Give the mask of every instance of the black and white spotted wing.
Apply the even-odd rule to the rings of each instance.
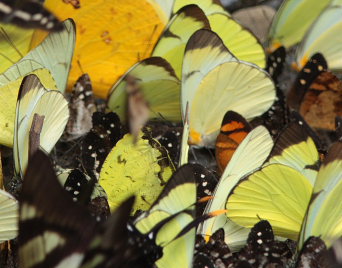
[[[277,80],[279,76],[282,72],[284,67],[286,56],[286,51],[284,47],[282,46],[278,48],[275,51],[269,55],[267,60],[266,71],[270,74],[274,81],[278,81]]]
[[[201,235],[196,235],[195,251],[195,255],[194,260],[196,265],[193,266],[197,268],[212,267],[217,267],[217,265],[220,264],[218,267],[230,267],[234,262],[234,258],[228,246],[224,240],[225,237],[223,229],[218,229],[210,238],[208,242],[206,243]]]
[[[40,2],[32,0],[28,1],[10,0],[0,0],[0,21],[3,23],[11,23],[21,27],[28,28],[37,28],[49,31],[59,31],[63,30],[63,26],[59,19],[43,6]]]
[[[318,237],[309,237],[305,242],[298,257],[296,267],[297,268],[316,267],[314,268],[334,267],[336,267],[332,265],[327,265],[327,263],[328,259],[325,259],[327,255],[327,248],[323,240]]]
[[[218,178],[208,169],[199,164],[193,164],[197,187],[197,201],[201,199],[206,197],[211,196],[218,182]],[[204,203],[197,203],[196,208],[196,216],[199,217],[202,215],[206,206],[206,202],[202,202]]]
[[[305,94],[308,88],[312,83],[323,71],[327,70],[328,66],[327,62],[323,55],[319,53],[315,53],[309,60],[298,74],[293,85],[288,93],[287,98],[287,102],[290,107],[295,110],[299,110],[300,105]]]
[[[268,221],[263,220],[253,226],[247,240],[247,245],[239,252],[238,259],[242,261],[248,261],[249,263],[253,263],[253,267],[264,267],[265,264],[273,265],[276,267],[284,267],[287,262],[292,258],[292,252],[287,243],[275,240],[272,228]]]
[[[123,129],[119,118],[116,114],[111,112],[106,114],[101,112],[94,112],[92,119],[93,126],[89,133],[85,137],[82,142],[81,149],[81,158],[82,166],[90,176],[94,176],[98,178],[102,165],[105,159],[110,151],[114,146],[123,136]]]

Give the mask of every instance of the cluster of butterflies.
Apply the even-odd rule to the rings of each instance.
[[[336,75],[342,68],[342,44],[339,33],[342,28],[342,2],[338,0],[324,0],[313,6],[310,0],[285,0],[269,24],[270,28],[262,37],[270,53],[266,55],[256,25],[243,26],[215,0],[83,1],[64,0],[28,1],[14,1],[0,0],[1,37],[0,96],[0,144],[14,149],[10,155],[2,154],[0,201],[0,253],[0,266],[29,268],[40,267],[192,267],[196,268],[235,267],[340,267],[342,235],[342,90],[342,82]],[[292,87],[288,90],[281,87],[283,70],[293,47],[295,51],[295,67],[298,71]],[[260,14],[266,17],[266,7],[258,6],[259,12],[248,10],[249,19]],[[94,96],[106,97],[105,103]],[[67,88],[71,89],[71,94],[64,93]]]

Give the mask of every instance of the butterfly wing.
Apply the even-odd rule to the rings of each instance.
[[[275,234],[281,236],[296,240],[299,234],[302,222],[304,218],[311,196],[313,188],[308,179],[298,171],[290,167],[279,164],[272,164],[262,168],[248,176],[235,187],[228,198],[226,207],[228,211],[227,216],[236,223],[245,227],[250,228],[261,219],[268,220],[272,226]]]
[[[43,85],[47,88],[56,89],[56,84],[49,70],[44,68],[36,62],[31,60],[25,60],[15,64],[2,74],[0,74],[0,106],[4,108],[0,112],[0,120],[1,124],[5,126],[3,129],[3,134],[0,138],[0,143],[9,146],[13,146],[13,135],[14,131],[15,109],[19,88],[21,83],[23,79],[25,74],[33,73],[37,75],[40,79]]]
[[[136,220],[135,224],[139,231],[143,233],[149,232],[152,228],[165,219],[180,212],[180,214],[163,226],[157,234],[156,240],[157,244],[164,246],[163,251],[163,257],[155,263],[159,267],[192,267],[192,260],[195,235],[195,231],[191,230],[184,235],[174,240],[178,233],[189,223],[193,221],[194,215],[194,211],[193,206],[196,201],[196,186],[194,170],[191,164],[187,164],[176,170],[164,188],[162,192],[154,203],[149,211],[142,215]],[[174,257],[177,252],[177,258]]]
[[[237,113],[233,111],[228,111],[223,118],[219,135],[217,137],[215,145],[215,152],[216,160],[219,169],[222,173],[227,165],[231,159],[235,151],[239,145],[251,130],[251,128],[249,124],[242,116]]]
[[[214,198],[208,202],[204,213],[206,213],[225,208],[226,201],[229,194],[242,177],[261,166],[270,152],[273,145],[273,141],[269,133],[265,128],[260,126],[250,132],[238,147],[229,163],[225,169],[217,185],[213,194]],[[206,236],[207,237],[211,236],[214,232],[220,228],[224,228],[226,235],[225,239],[230,248],[233,250],[240,248],[245,243],[249,230],[241,227],[227,219],[226,215],[220,215],[209,219],[199,226],[198,233]]]
[[[223,42],[228,49],[240,60],[253,63],[261,68],[265,68],[266,64],[266,56],[263,48],[256,37],[252,33],[246,29],[227,14],[221,13],[214,13],[207,16],[210,23],[211,29],[215,32],[221,37]]]
[[[75,23],[71,20],[66,20],[63,24],[63,30],[59,32],[54,33],[50,33],[44,41],[35,48],[28,53],[22,60],[30,59],[37,62],[46,68],[49,69],[52,75],[56,82],[58,89],[62,92],[64,92],[66,88],[69,73],[75,45]]]
[[[201,146],[212,147],[219,132],[221,122],[224,115],[227,110],[232,110],[242,115],[248,121],[268,110],[275,100],[275,86],[269,75],[257,66],[243,62],[227,62],[220,65],[208,73],[202,80],[196,91],[189,110],[190,138],[190,142],[196,145]]]
[[[276,163],[286,165],[295,169],[307,177],[312,185],[314,185],[319,167],[319,155],[314,141],[307,129],[309,128],[304,122],[298,123],[299,122],[294,122],[287,125],[285,129],[280,134],[271,152],[267,163]]]
[[[305,65],[308,59],[314,54],[318,52],[322,53],[326,59],[331,70],[342,70],[342,59],[341,39],[339,33],[342,28],[342,8],[341,4],[336,6],[330,6],[324,10],[324,12],[319,16],[306,34],[303,40],[297,50],[296,55],[296,62],[299,67],[300,68]],[[327,42],[326,40],[335,40],[331,42]]]
[[[303,226],[300,243],[304,243],[307,238],[311,236],[320,236],[323,241],[329,246],[342,235],[342,231],[341,227],[342,219],[341,193],[342,189],[342,142],[338,142],[332,145],[318,173],[315,185],[314,186],[312,199],[308,211],[307,217]]]
[[[326,0],[321,1],[316,5],[312,6],[312,2],[309,0],[300,1],[292,0],[288,0],[283,2],[276,15],[272,23],[269,33],[269,47],[276,48],[281,44],[287,48],[301,41],[307,31],[311,25],[317,18],[326,6],[327,7],[330,1]]]
[[[93,83],[95,95],[106,98],[110,87],[133,65],[139,61],[149,57],[157,40],[164,28],[168,20],[169,16],[171,1],[147,0],[137,2],[132,0],[126,1],[109,0],[101,1],[83,1],[79,9],[75,9],[70,5],[65,5],[64,1],[46,0],[44,6],[53,12],[61,19],[73,18],[76,24],[77,34],[76,46],[68,83],[70,89],[84,72],[89,74]],[[36,33],[35,40],[41,40],[42,33]]]
[[[19,255],[21,267],[29,268],[38,267],[56,267],[59,265],[66,265],[63,267],[78,267],[83,258],[83,252],[90,242],[95,225],[95,220],[93,220],[84,207],[77,203],[73,202],[71,197],[62,187],[58,181],[48,158],[43,152],[38,151],[30,161],[24,180],[20,200],[19,243]]]
[[[128,197],[133,194],[137,196],[134,208],[134,212],[139,209],[146,211],[156,199],[163,188],[166,182],[170,177],[172,173],[172,165],[168,160],[168,156],[157,141],[148,140],[146,137],[142,138],[141,132],[135,145],[131,134],[127,134],[119,141],[108,155],[101,169],[99,180],[100,185],[104,188],[108,196],[108,200],[111,210],[115,208],[124,200]],[[154,142],[155,146],[150,143]]]
[[[203,29],[204,30],[199,30],[192,35],[186,46],[182,69],[182,80],[181,101],[183,120],[185,119],[186,106],[188,105],[188,109],[190,110],[195,93],[203,78],[206,75],[217,66],[225,62],[236,61],[236,59],[225,46],[222,40],[218,35],[211,31]]]
[[[17,227],[18,223],[18,203],[16,199],[11,195],[5,191],[4,190],[0,190],[0,243],[4,242],[4,241],[12,239],[16,237],[18,231]]]
[[[14,151],[15,167],[16,173],[22,175],[27,166],[29,147],[29,133],[34,115],[37,114],[41,116],[44,116],[43,127],[40,134],[40,147],[44,150],[49,153],[63,132],[69,116],[68,103],[59,91],[49,91],[44,88],[37,76],[33,75],[25,77],[20,87],[16,113],[14,141]]]
[[[33,1],[26,1],[20,4],[15,5],[15,2],[8,0],[2,0],[0,4],[0,20],[5,23],[10,23],[26,28],[40,28],[44,30],[53,31],[59,31],[63,29],[62,23],[53,14],[43,7],[41,3]]]
[[[222,5],[219,1],[215,0],[203,0],[199,1],[193,0],[175,0],[174,3],[173,12],[175,13],[183,7],[187,5],[197,4],[205,13],[206,15],[218,12],[226,13],[226,12]]]
[[[152,56],[158,56],[163,58],[168,61],[175,71],[178,78],[182,77],[181,76],[182,66],[183,57],[186,44],[189,39],[194,32],[200,29],[210,29],[209,21],[205,15],[202,10],[195,5],[188,5],[179,10],[173,17],[168,24],[162,36],[161,36],[152,53]]]
[[[161,117],[173,121],[179,121],[180,119],[179,103],[180,83],[169,63],[165,60],[159,57],[153,57],[142,61],[133,66],[112,88],[109,95],[107,104],[110,109],[119,115],[121,121],[126,121],[127,99],[126,87],[127,85],[126,78],[128,75],[134,77],[137,81],[146,100],[148,101],[151,112],[149,117],[154,118]]]

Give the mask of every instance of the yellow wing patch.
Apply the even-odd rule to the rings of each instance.
[[[152,204],[156,199],[162,190],[165,183],[170,177],[172,173],[172,168],[168,166],[163,167],[157,162],[164,157],[158,149],[152,147],[147,139],[143,139],[141,135],[134,146],[133,142],[133,138],[130,134],[126,134],[116,145],[109,154],[106,159],[101,170],[100,175],[99,182],[106,192],[108,196],[108,202],[112,211],[116,208],[125,200],[130,196],[136,194],[136,199],[133,214],[136,210],[140,209],[145,211],[149,209]]]
[[[68,83],[68,88],[71,88],[76,81],[84,72],[88,73],[91,77],[95,94],[101,97],[106,97],[108,91],[121,75],[127,71],[130,67],[138,61],[150,56],[155,43],[165,26],[167,21],[165,13],[156,12],[161,8],[156,8],[154,3],[150,1],[138,1],[132,0],[122,1],[118,0],[92,1],[88,0],[82,1],[81,8],[75,9],[70,5],[66,5],[61,1],[47,0],[44,5],[61,19],[73,18],[77,26],[77,30],[76,47],[75,51]],[[34,37],[33,43],[36,44],[45,36],[43,32],[37,31]]]

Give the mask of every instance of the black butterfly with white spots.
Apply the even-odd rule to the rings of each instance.
[[[63,24],[58,18],[45,8],[43,6],[40,2],[36,1],[30,1],[0,0],[0,21],[3,23],[10,23],[25,28],[37,28],[49,31],[59,31],[63,30]]]

